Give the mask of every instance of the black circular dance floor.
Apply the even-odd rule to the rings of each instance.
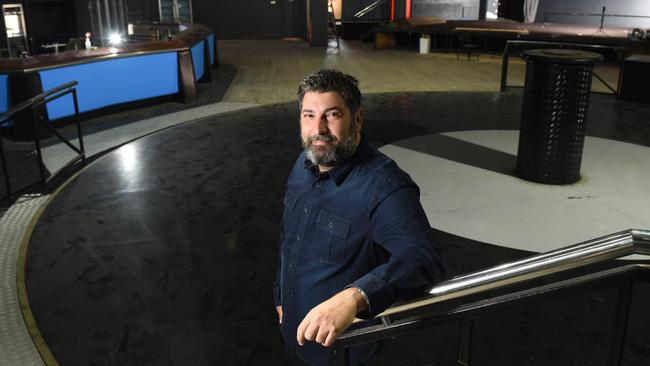
[[[59,192],[42,214],[31,237],[26,260],[26,282],[31,308],[46,343],[60,365],[287,365],[281,344],[271,292],[277,257],[278,226],[285,180],[300,149],[298,133],[298,108],[296,103],[283,103],[219,115],[170,128],[122,146],[93,162]],[[473,352],[477,365],[605,365],[608,355],[610,292],[578,294],[568,302],[551,302],[477,320]],[[366,112],[365,135],[377,147],[414,136],[461,130],[518,129],[521,104],[520,91],[504,93],[405,93],[368,95],[363,102]],[[618,102],[610,96],[593,95],[586,134],[650,146],[649,106]],[[389,345],[377,364],[417,365],[425,363],[433,365],[455,365],[457,325],[450,324],[420,336]],[[449,277],[526,256],[531,253],[477,242],[442,232],[437,232]],[[648,362],[648,340],[634,341],[626,349],[626,359],[641,363]]]

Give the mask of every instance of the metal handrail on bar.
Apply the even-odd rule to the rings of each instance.
[[[45,175],[44,166],[40,142],[37,131],[39,122],[68,147],[78,154],[50,176],[50,180],[69,166],[80,160],[85,163],[85,151],[81,127],[79,117],[79,109],[76,88],[74,88],[79,82],[73,81],[46,91],[23,102],[17,105],[5,112],[0,113],[0,126],[9,121],[14,117],[30,109],[32,110],[33,136],[38,158],[38,166],[42,185],[47,185],[48,180]],[[79,142],[79,147],[74,146],[69,140],[64,137],[53,127],[49,123],[45,117],[34,108],[50,102],[70,93],[73,95],[74,116]],[[0,130],[0,160],[8,197],[16,193],[12,190],[2,138],[1,129]]]
[[[439,284],[429,291],[432,296],[419,300],[390,308],[376,317],[382,317],[397,314],[405,311],[443,301],[499,288],[560,272],[565,270],[578,268],[591,264],[635,254],[650,255],[650,230],[627,230],[573,245],[513,262],[454,278]]]
[[[377,8],[387,2],[387,0],[377,0],[361,10],[354,14],[354,17],[358,19],[364,16]]]
[[[496,290],[500,290],[535,279],[546,277],[560,272],[584,267],[588,265],[624,257],[635,254],[650,255],[650,230],[638,230],[630,229],[548,252],[536,255],[520,260],[464,275],[456,277],[438,284],[429,291],[430,296],[401,304],[388,309],[375,317],[382,320],[383,325],[374,325],[345,333],[338,340],[337,352],[342,350],[354,343],[355,338],[364,338],[364,341],[371,341],[372,333],[381,331],[391,326],[389,316],[422,313],[430,306],[473,295],[479,295]],[[515,297],[511,294],[501,295],[503,299],[513,299],[518,298],[524,293],[532,297],[530,288],[521,292],[517,292]],[[483,308],[491,305],[477,300]],[[403,326],[417,322],[417,320],[408,320]],[[562,283],[563,286],[570,284],[572,280],[570,279]],[[339,360],[345,359],[344,355],[337,355]],[[547,291],[551,287],[542,285]],[[362,321],[356,318],[355,323]]]
[[[15,106],[9,110],[4,112],[0,113],[0,125],[6,122],[10,118],[16,115],[26,109],[54,94],[72,87],[78,85],[79,82],[73,81],[68,83],[67,83],[51,89],[29,99]]]
[[[517,45],[536,45],[553,46],[559,48],[563,48],[567,47],[574,48],[598,50],[616,50],[619,74],[619,80],[620,77],[622,58],[624,47],[618,46],[596,45],[588,44],[541,41],[508,40],[503,51],[502,61],[501,80],[500,91],[504,92],[508,90],[507,80],[508,74],[509,60],[511,45],[519,57],[523,59],[523,55],[516,50]],[[593,75],[600,81],[615,95],[619,95],[619,84],[615,89],[611,86],[601,77],[594,71]]]

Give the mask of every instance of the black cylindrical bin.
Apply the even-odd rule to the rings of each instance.
[[[593,67],[595,62],[603,58],[600,54],[584,51],[564,49],[541,49],[524,51],[526,62],[526,73],[517,162],[517,174],[524,179],[545,184],[569,184],[580,180],[580,170]]]

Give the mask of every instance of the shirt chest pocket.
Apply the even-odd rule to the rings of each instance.
[[[315,259],[321,262],[335,265],[342,264],[346,258],[347,242],[351,226],[348,221],[344,219],[323,211],[318,213],[316,220],[316,227],[313,240],[311,242],[310,254]]]
[[[298,195],[291,190],[287,189],[283,201],[285,208],[292,210],[294,209],[296,204],[298,200]]]
[[[298,195],[290,190],[288,188],[283,199],[284,210],[283,211],[283,217],[281,229],[282,231],[281,238],[288,238],[294,236],[297,225],[295,223],[298,219],[296,218],[295,207],[297,203],[298,199]]]

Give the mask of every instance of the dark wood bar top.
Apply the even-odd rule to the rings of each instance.
[[[70,51],[32,56],[26,58],[0,59],[0,73],[16,73],[37,71],[43,69],[72,64],[82,63],[111,58],[132,56],[149,53],[156,53],[174,51],[187,50],[213,32],[211,28],[198,24],[194,24],[188,29],[173,36],[172,40],[150,41],[130,41],[118,47],[104,47],[88,50],[84,49],[80,50]]]

